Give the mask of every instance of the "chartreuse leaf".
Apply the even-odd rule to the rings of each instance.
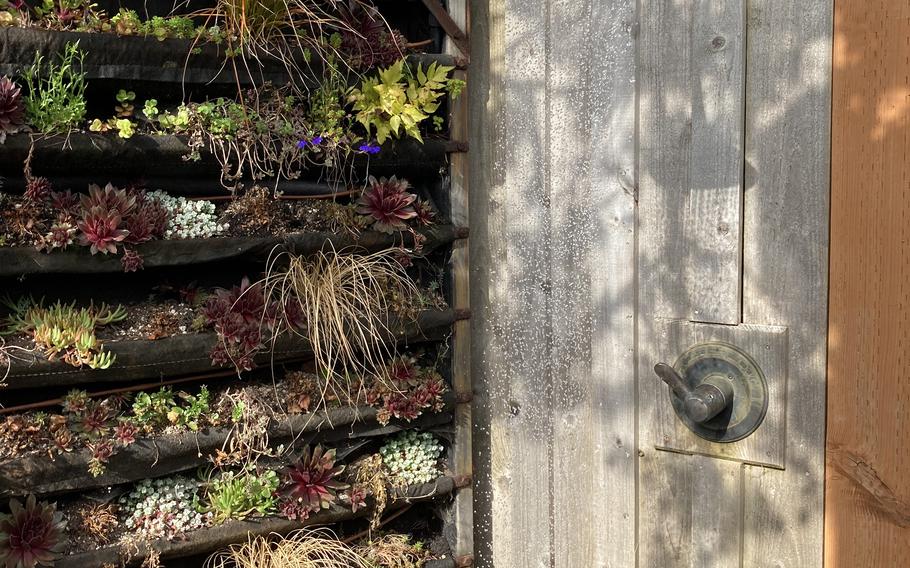
[[[381,144],[390,137],[398,138],[403,134],[422,142],[420,124],[431,117],[440,107],[439,99],[451,90],[457,80],[449,78],[449,74],[454,68],[433,63],[424,70],[421,64],[417,66],[416,71],[406,67],[403,59],[385,69],[380,69],[376,76],[368,77],[361,82],[361,87],[350,89],[348,99],[356,113],[356,121],[364,127],[367,139],[374,138]],[[437,122],[442,120],[437,116]]]

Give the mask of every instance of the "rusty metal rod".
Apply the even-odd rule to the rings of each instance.
[[[114,389],[89,393],[88,397],[93,398],[160,387],[205,380],[211,378],[221,378],[232,375],[237,375],[235,370],[210,373],[166,381],[161,381],[153,383],[147,383]],[[5,408],[0,408],[0,415],[4,415],[19,412],[38,409],[63,404],[63,398],[57,398],[48,400]]]
[[[470,49],[468,39],[465,33],[452,18],[443,5],[437,0],[422,0],[426,7],[436,19],[445,32],[452,40],[466,58],[470,58]]]

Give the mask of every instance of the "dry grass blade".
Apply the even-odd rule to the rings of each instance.
[[[343,543],[329,529],[302,529],[285,536],[272,534],[267,537],[260,536],[252,537],[245,543],[231,546],[224,550],[217,552],[207,559],[205,568],[370,568],[374,566],[353,549]]]
[[[315,59],[338,72],[339,64],[347,68],[344,58],[332,44],[330,38],[335,32],[358,33],[340,16],[342,9],[349,8],[349,0],[218,0],[216,6],[191,13],[193,17],[204,18],[206,28],[216,24],[224,30],[229,52],[244,55],[239,60],[248,76],[255,81],[259,70],[263,67],[263,58],[281,62],[299,92],[306,91],[309,83],[318,82],[319,76],[309,68],[309,62]],[[233,67],[235,75],[239,75],[238,60],[233,57],[229,62]],[[359,0],[354,0],[353,4],[367,6]]]
[[[395,534],[389,534],[370,540],[359,546],[355,547],[356,551],[370,562],[372,566],[380,566],[384,568],[415,568],[421,565],[430,555],[415,546],[407,535]]]
[[[331,249],[308,258],[284,253],[271,260],[264,282],[265,297],[281,306],[297,306],[307,327],[301,333],[309,340],[317,367],[327,378],[326,389],[332,389],[335,396],[342,400],[351,395],[350,377],[373,375],[384,381],[387,371],[385,362],[396,355],[395,334],[388,326],[393,307],[390,297],[409,305],[416,302],[420,291],[394,256],[394,251],[381,251],[366,255],[341,254]],[[295,328],[286,319],[283,325],[290,330]],[[276,269],[285,262],[286,268]]]

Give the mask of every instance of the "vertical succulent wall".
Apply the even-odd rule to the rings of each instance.
[[[467,482],[446,464],[457,397],[453,391],[450,346],[453,325],[470,314],[452,307],[448,267],[453,245],[468,236],[449,216],[447,171],[453,154],[466,148],[450,136],[449,109],[464,85],[454,72],[461,62],[441,52],[441,32],[421,3],[270,1],[248,10],[229,0],[184,5],[175,13],[170,2],[0,1],[0,350],[0,564],[15,566],[260,566],[248,558],[259,545],[276,559],[327,554],[341,566],[454,566],[440,511]]]

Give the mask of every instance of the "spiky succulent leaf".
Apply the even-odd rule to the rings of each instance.
[[[308,445],[298,461],[285,471],[285,482],[281,491],[286,498],[297,503],[306,510],[315,511],[328,508],[336,499],[337,491],[347,488],[347,485],[334,479],[344,471],[344,465],[335,466],[335,449],[324,451],[321,446],[317,446],[311,450]]]
[[[32,568],[36,566],[51,566],[62,551],[65,541],[64,529],[66,524],[61,513],[56,510],[56,504],[49,504],[43,501],[39,503],[34,495],[29,495],[24,506],[16,498],[10,501],[10,513],[0,515],[0,565],[9,568]]]
[[[4,141],[7,134],[11,134],[24,129],[24,107],[19,86],[6,76],[0,77],[0,144]]]
[[[116,253],[118,249],[118,244],[125,240],[130,233],[126,230],[120,228],[122,217],[117,208],[108,209],[101,206],[95,206],[84,213],[78,227],[81,232],[80,241],[82,245],[91,247],[90,251],[93,255],[99,252],[103,254]]]
[[[392,233],[397,230],[403,230],[407,228],[405,221],[417,217],[417,212],[414,207],[414,203],[417,198],[415,194],[407,192],[410,186],[406,180],[398,180],[394,175],[391,179],[382,178],[378,180],[371,176],[369,180],[369,184],[357,202],[357,213],[371,218],[375,230],[387,233]]]

